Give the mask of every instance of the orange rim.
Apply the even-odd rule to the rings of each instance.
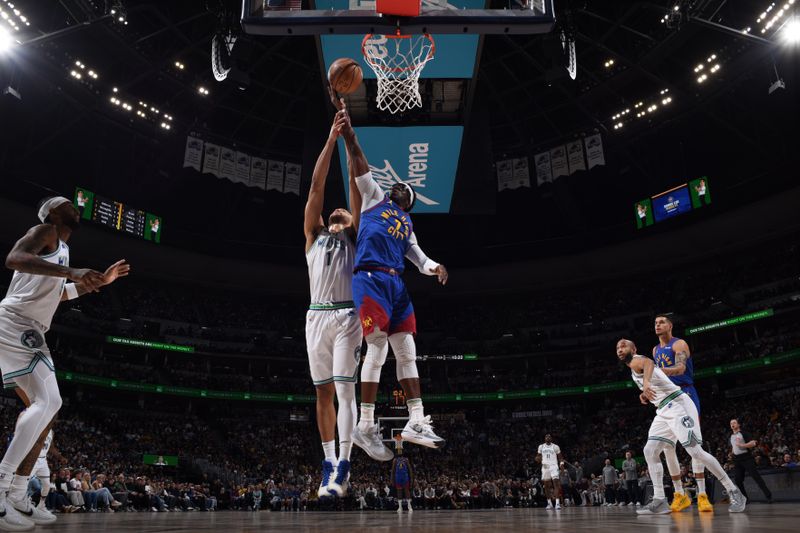
[[[367,41],[376,35],[374,34],[366,34],[362,42],[362,53],[367,63],[374,68],[376,68],[386,72],[401,72],[414,70],[417,66],[417,64],[407,67],[400,67],[388,68],[378,63],[374,63],[365,51]],[[425,63],[433,58],[435,51],[435,42],[431,35],[426,33],[422,35],[431,43],[431,47],[425,59]],[[409,39],[415,36],[413,35],[400,34],[398,29],[398,33],[394,35],[386,34],[384,36],[389,39]]]

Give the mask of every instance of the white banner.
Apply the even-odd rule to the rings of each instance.
[[[601,136],[599,133],[585,139],[586,151],[588,164],[588,168],[590,169],[597,165],[605,165],[605,161]]]
[[[268,164],[268,168],[266,190],[276,190],[283,193],[284,179],[284,162],[279,161],[269,160]]]
[[[235,182],[236,172],[235,168],[236,164],[235,158],[236,152],[230,148],[222,147],[221,150],[221,157],[219,175],[220,178],[226,178]]]
[[[250,182],[250,156],[245,153],[236,151],[236,164],[235,181],[249,186]]]
[[[205,151],[203,163],[203,173],[208,173],[219,177],[220,147],[219,145],[206,142],[205,145]]]
[[[569,168],[569,175],[579,170],[586,170],[583,149],[583,142],[579,140],[568,144],[567,145],[567,149]]]
[[[568,175],[568,167],[567,163],[566,150],[564,146],[559,146],[550,151],[553,180],[559,177]]]
[[[536,155],[535,158],[535,164],[537,176],[537,183],[539,186],[553,181],[551,167],[550,152],[544,152]]]
[[[509,159],[496,162],[496,168],[498,184],[498,191],[500,191],[515,188],[513,185],[513,160]]]
[[[300,183],[301,165],[290,163],[286,163],[286,176],[284,192],[288,193],[292,193],[298,196],[300,195]]]
[[[203,149],[203,141],[197,137],[191,136],[187,136],[183,166],[184,167],[189,167],[193,168],[199,172],[201,170],[201,166]]]
[[[253,156],[251,159],[250,182],[250,186],[265,189],[266,185],[267,165],[267,160]]]
[[[514,188],[523,187],[530,187],[530,176],[529,171],[528,160],[527,156],[522,158],[513,159],[513,176]]]

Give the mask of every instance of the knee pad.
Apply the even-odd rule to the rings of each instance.
[[[662,449],[662,443],[654,440],[648,440],[643,450],[646,460],[649,463],[647,464],[656,462],[661,463],[660,456]]]
[[[367,337],[367,350],[361,372],[361,378],[362,382],[375,383],[379,383],[381,370],[388,353],[388,346],[386,333],[377,331]]]
[[[413,336],[410,332],[400,332],[390,336],[389,341],[392,347],[396,360],[396,372],[398,381],[406,379],[411,379],[418,378],[419,376],[416,364],[416,348]]]

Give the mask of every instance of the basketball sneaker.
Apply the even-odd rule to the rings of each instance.
[[[697,496],[698,512],[713,512],[714,508],[709,499],[707,493],[702,493]]]
[[[549,499],[546,508],[546,510],[553,510],[553,506],[551,501]]]
[[[670,506],[671,512],[680,512],[685,509],[691,506],[691,499],[685,494],[675,493],[673,500]]]
[[[728,492],[730,503],[728,510],[731,513],[737,513],[742,512],[745,510],[747,499],[738,488]]]
[[[366,430],[362,430],[358,425],[353,429],[351,436],[353,443],[361,448],[372,458],[379,461],[391,461],[394,457],[393,452],[387,447],[382,442],[379,431],[378,423]]]
[[[341,497],[347,494],[348,483],[350,475],[350,461],[342,459],[335,468],[334,472],[327,486],[327,493]]]
[[[319,487],[318,492],[318,498],[325,498],[331,496],[327,488],[331,480],[334,470],[334,466],[331,461],[323,460],[322,465],[322,480]]]
[[[29,497],[19,502],[10,498],[7,501],[22,515],[35,524],[39,525],[52,523],[56,521],[56,516],[44,507],[33,506]]]
[[[556,502],[555,506],[555,510],[558,511],[562,509],[560,502]]]
[[[670,507],[667,503],[666,499],[654,499],[647,505],[641,509],[637,509],[637,514],[642,515],[669,514],[671,512]]]
[[[34,529],[35,525],[33,521],[16,510],[6,498],[3,493],[0,497],[0,530],[9,531],[28,531]]]
[[[433,432],[430,414],[420,420],[409,420],[401,433],[402,439],[416,444],[432,448],[440,448],[444,445],[445,441]]]

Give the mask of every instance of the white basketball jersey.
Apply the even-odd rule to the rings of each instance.
[[[311,303],[316,304],[352,301],[352,278],[354,265],[355,247],[349,236],[345,232],[331,233],[325,227],[320,233],[308,251],[306,257],[309,270]]]
[[[54,436],[52,428],[48,433],[45,440],[40,452],[38,459],[42,459],[46,460],[48,452],[51,446]]]
[[[542,464],[552,466],[558,464],[557,456],[561,453],[558,445],[553,443],[549,444],[544,443],[540,445],[538,449],[538,453],[542,455]]]
[[[25,273],[15,271],[12,278],[5,298],[0,302],[0,306],[18,315],[35,321],[43,325],[45,329],[49,329],[53,316],[59,303],[64,286],[67,282],[66,278]],[[59,240],[58,249],[47,255],[39,256],[45,261],[63,266],[69,266],[69,248],[67,244]]]
[[[655,398],[651,401],[657,408],[668,396],[681,391],[680,387],[674,384],[663,372],[657,365],[654,369],[650,382],[652,390],[655,392]],[[642,391],[644,386],[643,374],[639,374],[632,370],[632,377],[638,388]],[[634,355],[634,358],[641,358],[641,355]]]

